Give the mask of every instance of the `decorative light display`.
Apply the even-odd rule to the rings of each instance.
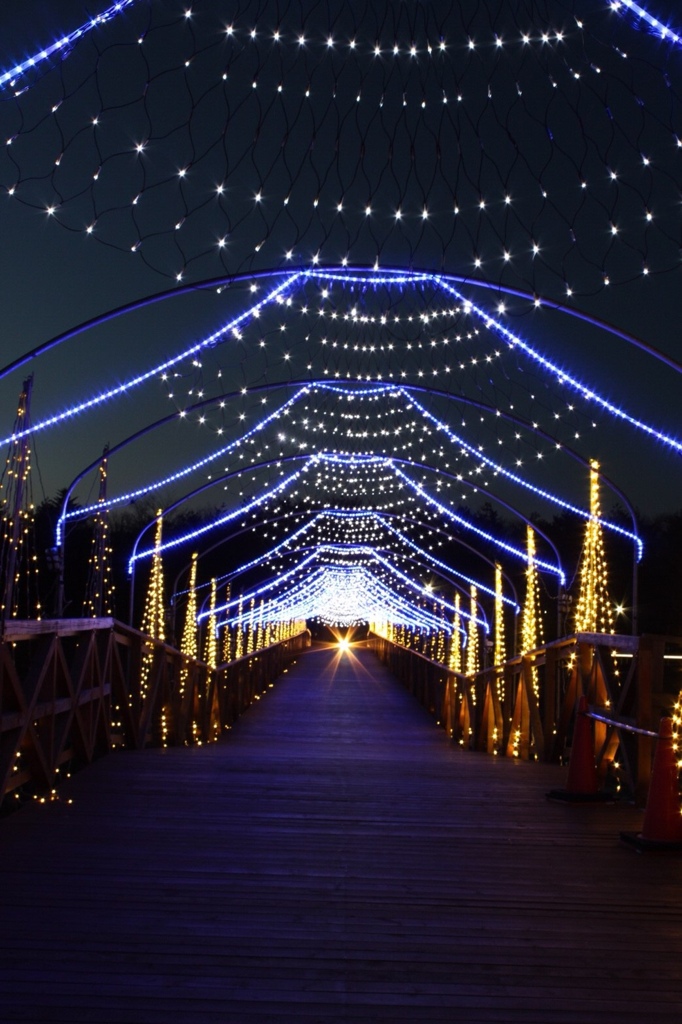
[[[141,627],[143,633],[152,638],[159,641],[165,641],[165,619],[164,578],[162,558],[162,544],[163,522],[162,510],[158,510],[156,520],[155,541],[149,581]],[[148,647],[144,650],[141,668],[141,693],[144,697],[147,692],[153,661],[153,647]]]
[[[660,39],[671,42],[678,46],[682,44],[682,35],[673,30],[670,26],[661,21],[640,5],[632,0],[611,0],[609,9],[620,14],[630,14],[643,23],[645,27],[654,32]]]
[[[244,653],[244,630],[243,607],[243,602],[241,593],[238,600],[238,612],[235,623],[227,622],[224,625],[229,628],[235,626],[235,659],[241,658]]]
[[[584,384],[508,329],[487,311],[463,297],[444,275],[426,275],[434,286],[454,295],[461,303],[461,311],[448,311],[451,318],[456,314],[467,317],[473,314],[481,318],[487,330],[500,333],[511,350],[519,349],[542,369],[554,383],[575,389],[588,403],[594,403],[615,417],[661,442],[677,452],[682,452],[682,442],[623,409],[600,395],[596,389]],[[149,371],[134,376],[127,382],[102,391],[92,399],[75,405],[59,414],[48,417],[33,427],[33,432],[55,426],[124,393],[127,389],[148,381],[155,376],[167,374],[168,368],[194,356],[206,346],[213,346],[235,332],[240,333],[236,325],[246,322],[259,321],[263,310],[272,304],[288,314],[289,300],[283,301],[283,291],[304,284],[314,272],[303,271],[296,275],[289,275],[261,301],[244,309],[225,326],[196,345]],[[549,490],[531,482],[527,477],[506,467],[479,450],[427,410],[417,404],[421,414],[447,435],[452,444],[461,446],[495,475],[501,474],[511,482],[527,489],[538,496],[587,518],[587,512]],[[323,273],[325,281],[337,278],[347,286],[362,285],[385,289],[404,288],[406,275],[374,274],[358,276],[330,268]],[[231,448],[221,448],[213,454],[147,487],[119,497],[118,501],[129,500],[181,478],[227,453]],[[267,416],[247,436],[259,433],[271,421],[308,393],[307,388],[297,393],[283,408],[281,413]],[[618,524],[609,523],[609,528],[635,539],[634,535]],[[424,283],[425,275],[413,274],[413,285]],[[377,388],[388,392],[390,398],[394,389],[377,383]],[[501,409],[493,407],[490,411],[497,417],[504,415]],[[528,424],[537,433],[538,423]],[[560,443],[557,448],[566,448],[566,442]],[[498,362],[501,354],[497,352],[494,358]],[[314,388],[325,387],[320,381]],[[183,417],[186,413],[181,409],[178,416]],[[417,377],[423,376],[423,371],[417,371]],[[492,362],[489,354],[484,361]]]
[[[106,503],[107,487],[107,470],[108,462],[106,447],[100,463],[99,472],[100,476],[98,505],[94,520],[93,536],[84,604],[84,614],[91,617],[109,616],[113,614],[113,587],[111,569],[112,550],[110,545],[108,508]]]
[[[299,529],[287,534],[280,543],[231,571],[228,576],[233,579],[262,564],[272,562],[276,557],[289,553],[294,557],[309,550],[315,550],[318,554],[331,546],[327,544],[303,542],[314,540],[316,535],[335,523],[340,523],[342,531],[350,531],[352,535],[366,533],[373,529],[374,546],[366,549],[348,542],[336,549],[349,551],[353,548],[368,557],[373,557],[375,553],[381,553],[381,543],[388,544],[394,539],[396,550],[403,552],[402,557],[407,557],[406,550],[415,553],[429,569],[440,573],[444,579],[458,579],[467,584],[475,583],[481,591],[512,607],[515,611],[519,610],[515,600],[503,594],[500,580],[499,592],[470,577],[445,563],[416,543],[404,532],[395,527],[384,514],[372,510],[359,512],[336,509],[317,513]]]
[[[222,606],[216,607],[215,612],[226,614],[225,623],[236,621],[231,614],[238,605],[239,609],[236,619],[244,621],[242,607],[245,600],[253,601],[265,594],[282,591],[282,596],[269,599],[269,608],[283,605],[295,607],[297,618],[317,618],[331,625],[348,626],[369,621],[381,621],[381,602],[388,599],[394,612],[408,617],[402,623],[437,630],[441,623],[440,617],[411,602],[430,594],[430,590],[397,569],[371,549],[360,551],[336,550],[343,560],[323,565],[311,571],[311,564],[335,552],[328,547],[316,550],[300,561],[296,566]],[[386,569],[387,573],[370,572],[365,564],[357,564],[358,554],[377,563],[379,569]],[[476,614],[476,622],[486,630],[488,624]],[[326,611],[315,611],[312,601],[317,601]],[[446,608],[455,609],[442,599],[439,604]],[[209,612],[199,613],[198,622],[207,617]],[[407,599],[404,594],[416,594],[417,598]],[[357,591],[361,585],[366,594]],[[302,615],[302,609],[306,609],[308,614]],[[348,555],[352,560],[346,561]]]
[[[220,417],[233,416],[233,439],[181,468],[131,492],[106,499],[112,505],[209,470],[209,481],[191,493],[200,493],[223,482],[254,479],[240,505],[159,544],[132,552],[131,565],[218,531],[233,530],[254,515],[266,515],[276,502],[309,504],[311,516],[265,552],[231,572],[231,578],[287,558],[297,564],[270,577],[279,588],[290,582],[293,587],[310,564],[306,550],[318,562],[355,550],[372,570],[401,575],[394,558],[421,562],[445,580],[474,584],[483,596],[498,597],[491,579],[475,579],[442,559],[389,520],[401,507],[446,524],[453,534],[470,533],[475,540],[525,562],[528,554],[459,510],[468,493],[497,494],[488,484],[495,478],[589,519],[590,513],[486,453],[474,434],[467,436],[464,418],[456,431],[444,414],[424,402],[446,402],[461,417],[467,407],[477,410],[474,424],[491,422],[498,430],[514,429],[516,444],[522,436],[551,436],[537,424],[487,402],[411,384],[340,379],[293,384],[295,392],[251,422],[238,410],[257,400],[267,403],[269,386],[230,392],[229,401],[220,391],[197,404],[203,411],[210,402]],[[442,304],[443,284],[426,274],[364,275],[344,269],[338,282],[332,268],[299,273],[296,283],[288,277],[256,305],[252,303],[229,321],[242,323],[245,334],[270,331],[266,319],[278,320],[281,334],[290,316],[342,322],[344,336],[368,334],[368,342],[354,349],[386,348],[380,337],[371,342],[376,326],[400,325],[406,336],[405,349],[419,351],[427,328],[430,348],[448,341],[447,332],[470,324],[470,303]],[[301,608],[268,607],[270,583],[245,593],[246,617],[238,616],[244,654],[267,637],[266,621],[303,617]],[[384,622],[391,632],[401,624],[411,646],[423,632],[427,651],[445,659],[437,639],[442,614],[453,610],[445,601],[428,622],[397,605],[395,623],[370,603],[372,622]],[[311,538],[310,525],[343,524],[347,521],[334,548],[325,532]],[[370,545],[360,545],[342,536],[360,525],[374,531]],[[413,299],[430,302],[418,315],[400,307],[416,284],[421,290]],[[318,305],[297,306],[300,286],[319,288]],[[486,367],[501,357],[499,349],[472,355],[461,367],[475,367],[480,357]],[[535,554],[536,567],[565,579],[561,565]],[[609,526],[642,548],[637,534],[609,521]],[[343,506],[354,491],[366,503],[363,511]],[[468,330],[465,336],[474,353],[482,347],[477,330]],[[317,512],[310,494],[327,495],[326,510]],[[200,365],[191,372],[189,393],[202,394],[197,385]],[[248,602],[262,600],[257,626]],[[361,287],[366,315],[359,311],[354,289]],[[319,440],[338,439],[336,450],[321,449]],[[345,621],[345,613],[328,611],[335,621]],[[191,425],[181,406],[177,421]],[[222,459],[227,463],[223,475],[214,471]],[[567,451],[564,441],[553,446],[555,453]],[[293,473],[285,473],[287,463],[299,463]],[[393,312],[387,304],[397,286]],[[65,510],[60,527],[73,515]],[[164,374],[162,386],[175,387]],[[424,589],[412,586],[413,599]],[[503,508],[514,509],[508,500],[501,500]],[[236,616],[225,608],[227,623]],[[316,342],[324,353],[324,336]],[[500,600],[515,604],[506,594]],[[502,431],[500,448],[507,443]]]
[[[37,562],[34,533],[34,510],[30,482],[31,464],[30,415],[32,376],[24,382],[19,398],[15,422],[16,433],[22,435],[10,443],[0,481],[0,527],[2,531],[0,550],[0,577],[1,589],[0,621],[10,618],[41,618],[41,606],[38,596]]]
[[[479,670],[479,644],[476,611],[478,603],[478,597],[476,588],[473,584],[470,589],[470,611],[466,651],[466,664],[465,671],[466,675],[473,678]]]
[[[231,661],[233,656],[232,635],[232,631],[228,628],[223,629],[223,647],[222,649],[223,661],[227,663]],[[225,603],[228,604],[230,600],[231,592],[231,586],[228,582],[226,589],[225,598]]]
[[[535,533],[530,524],[527,528],[527,548],[526,593],[522,612],[521,631],[521,645],[522,653],[529,654],[537,649],[543,642],[542,615],[539,582],[539,576],[537,567]],[[539,691],[537,668],[533,666],[532,671],[533,688],[537,696]]]
[[[15,89],[22,86],[21,81],[28,72],[33,72],[43,64],[53,59],[63,59],[71,50],[76,43],[94,29],[105,24],[114,18],[138,0],[119,0],[100,14],[92,17],[78,28],[69,32],[54,42],[47,45],[25,60],[8,71],[0,73],[0,89],[8,87]]]
[[[680,760],[680,735],[682,732],[682,690],[678,695],[672,710],[673,740],[673,748],[676,753],[678,768],[682,770],[682,760]]]
[[[186,10],[129,0],[111,6],[60,42],[0,75],[7,99],[1,112],[0,191],[82,236],[120,248],[178,284],[178,299],[193,285],[210,297],[209,321],[153,359],[140,342],[122,367],[108,351],[94,384],[35,422],[17,422],[4,441],[18,452],[33,433],[68,452],[69,431],[98,430],[105,408],[149,408],[148,420],[109,448],[109,492],[68,504],[95,472],[96,459],[73,477],[59,521],[57,543],[63,549],[66,523],[153,496],[167,507],[158,516],[153,547],[139,535],[128,563],[152,562],[143,629],[163,639],[163,556],[245,534],[255,547],[200,583],[192,557],[183,646],[196,658],[198,622],[206,625],[204,655],[209,664],[245,657],[315,620],[340,627],[369,621],[383,635],[454,669],[473,675],[479,670],[479,631],[494,628],[494,665],[505,660],[504,610],[518,610],[505,562],[527,569],[521,650],[540,644],[539,572],[565,583],[564,566],[549,537],[529,527],[531,514],[565,512],[584,520],[594,579],[601,573],[602,531],[612,531],[643,553],[637,529],[576,499],[589,454],[608,450],[607,432],[640,437],[667,456],[682,454],[682,441],[637,406],[638,396],[622,403],[595,359],[553,354],[568,311],[580,331],[602,326],[577,307],[577,299],[679,267],[682,126],[669,75],[653,58],[652,41],[631,28],[640,22],[677,47],[678,37],[638,4],[619,0],[572,20],[557,1],[521,12],[477,3],[355,6],[308,3],[290,11],[248,0],[229,16],[205,0]],[[678,374],[680,364],[616,329],[608,340],[634,346]],[[204,504],[216,510],[188,529],[173,526],[173,512]],[[0,370],[0,377],[76,336],[78,327]],[[209,586],[209,608],[197,614],[196,592]],[[601,478],[619,505],[629,507],[620,489]],[[594,599],[587,594],[578,603],[583,622]],[[527,548],[513,540],[518,527],[527,529]],[[634,39],[634,59],[620,39]]]
[[[318,382],[301,388],[279,408],[262,419],[255,426],[228,445],[224,446],[193,464],[185,467],[173,474],[111,499],[111,505],[134,500],[177,481],[238,449],[276,420],[290,412],[301,399],[320,392],[331,391],[350,397],[363,397],[368,394],[373,397],[386,395],[389,399],[404,398],[408,409],[416,408],[424,418],[435,425],[437,430],[445,433],[451,443],[460,447],[461,452],[473,455],[480,465],[490,467],[495,475],[501,474],[514,483],[530,490],[538,496],[584,518],[589,518],[589,511],[567,501],[557,494],[536,486],[516,473],[511,472],[485,455],[480,447],[476,449],[464,439],[451,431],[447,424],[436,417],[419,403],[404,386],[397,388],[379,385],[371,389],[355,389],[351,386],[341,387]],[[642,543],[637,534],[625,529],[621,524],[604,520],[605,527],[619,533],[636,544],[639,558],[642,552]],[[57,533],[58,539],[66,519],[85,516],[90,510],[90,506],[69,512],[66,499],[63,513],[60,519]],[[456,478],[464,482],[464,478],[460,473]]]
[[[504,701],[505,693],[505,680],[502,668],[506,660],[505,625],[504,614],[503,579],[502,566],[496,562],[495,567],[494,641],[493,648],[493,664],[498,670],[495,676],[495,687],[500,705]],[[497,742],[497,726],[495,726],[495,742]],[[515,614],[519,609],[515,607]]]
[[[204,660],[210,668],[215,669],[218,662],[218,649],[216,635],[216,624],[217,626],[216,613],[217,587],[215,578],[211,578],[209,609],[207,615],[205,642]]]
[[[430,496],[423,485],[415,483],[410,476],[394,464],[394,460],[370,455],[364,456],[345,456],[327,452],[320,452],[307,458],[303,468],[283,479],[277,487],[263,492],[259,497],[240,509],[225,515],[220,515],[214,520],[164,542],[162,550],[173,548],[186,543],[239,517],[279,495],[304,474],[326,464],[352,469],[377,468],[388,470],[390,475],[394,475],[425,503],[436,508],[441,515],[458,526],[499,547],[517,558],[525,559],[525,553],[513,545],[483,529]],[[563,581],[565,571],[560,567],[538,558],[537,563],[542,570],[556,575]],[[135,550],[129,561],[130,569],[138,561],[152,556],[155,552],[155,547],[141,550]]]
[[[491,543],[518,558],[524,558],[523,553],[513,545],[468,521],[445,507],[427,494],[422,485],[416,485],[415,490],[428,504],[438,509],[445,519],[449,519],[465,529],[470,530],[482,539]],[[560,566],[538,560],[538,564],[545,571],[556,574],[563,582],[564,578],[564,573]],[[412,481],[401,470],[397,469],[395,474],[410,485]]]
[[[104,404],[151,380],[156,379],[186,360],[191,359],[207,348],[213,347],[227,336],[235,334],[242,322],[256,315],[264,305],[272,301],[292,284],[299,275],[288,275],[285,280],[275,287],[266,298],[251,306],[222,327],[191,347],[151,369],[136,375],[127,381],[105,390],[90,399],[77,403],[63,411],[31,425],[30,429],[19,430],[8,438],[0,440],[0,444],[51,428]]]
[[[196,589],[198,552],[193,552],[191,563],[185,617],[180,649],[187,659],[196,660],[198,653],[197,626],[196,620],[197,610],[197,602]],[[187,664],[183,663],[180,675],[180,692],[184,693],[189,673]]]
[[[260,432],[272,421],[283,415],[290,406],[294,405],[300,396],[308,393],[310,389],[306,387],[299,390],[281,406],[231,443],[220,448],[194,463],[184,466],[176,472],[157,480],[151,481],[135,489],[116,496],[108,500],[107,507],[111,507],[125,503],[129,503],[149,494],[176,483],[183,478],[204,469],[217,460],[226,456],[249,441],[251,437]],[[57,536],[60,537],[64,522],[73,518],[81,518],[97,506],[86,506],[80,509],[68,511],[66,501],[59,522]],[[218,400],[212,399],[213,404]],[[181,419],[183,414],[178,414]],[[205,403],[201,403],[202,409]]]
[[[252,597],[250,601],[248,618],[247,623],[247,635],[246,650],[247,654],[252,654],[255,650],[255,598]]]
[[[584,3],[554,0],[522,10],[466,1],[446,8],[431,4],[396,9],[388,0],[350,9],[310,2],[291,10],[249,0],[228,15],[211,0],[199,0],[189,9],[130,0],[117,4],[0,74],[7,97],[2,123],[5,142],[0,181],[7,194],[90,241],[112,245],[174,280],[262,266],[290,266],[331,261],[465,267],[471,275],[502,283],[526,282],[532,292],[570,299],[679,267],[677,238],[680,173],[676,150],[680,129],[668,53],[680,45],[680,33],[633,0],[615,0],[584,10]],[[28,72],[53,63],[54,68],[25,89]],[[439,154],[458,153],[455,169]]]
[[[465,301],[470,311],[482,319],[487,328],[496,330],[511,347],[519,347],[525,354],[538,361],[546,370],[555,375],[558,385],[572,388],[584,398],[601,406],[616,418],[624,420],[637,429],[668,445],[677,453],[682,452],[682,442],[660,431],[627,412],[570,375],[545,357],[539,354],[535,350],[488,312],[468,300],[464,300],[460,293],[444,282],[444,286],[459,298]]]
[[[580,566],[580,585],[575,614],[575,632],[614,633],[613,604],[608,591],[608,567],[601,524],[599,473],[599,465],[596,460],[591,463],[590,480],[590,505],[591,517],[586,527]]]
[[[451,635],[449,659],[449,667],[454,671],[458,673],[462,671],[462,659],[461,655],[462,649],[462,629],[461,622],[462,614],[460,593],[456,590],[454,600],[454,608],[453,625]]]
[[[495,568],[495,601],[494,624],[494,639],[493,662],[495,666],[500,666],[506,661],[505,627],[504,620],[504,604],[505,600],[503,592],[503,576],[501,564],[496,563]]]

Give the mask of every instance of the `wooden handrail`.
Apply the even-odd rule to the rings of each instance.
[[[186,745],[215,741],[255,699],[263,694],[297,654],[311,643],[307,631],[213,669],[203,662],[188,658],[177,650],[113,618],[6,622],[0,646],[0,803],[10,794],[51,792],[68,765],[83,765],[116,748],[141,748],[151,745]],[[144,693],[140,686],[143,657],[149,667]]]
[[[460,745],[497,755],[560,762],[568,759],[578,696],[584,692],[592,704],[611,709],[614,719],[631,719],[634,729],[627,730],[597,717],[594,723],[595,758],[600,778],[617,788],[624,786],[639,804],[646,800],[657,718],[672,707],[676,695],[673,688],[666,689],[665,648],[672,647],[682,653],[682,637],[644,635],[637,637],[608,634],[580,633],[562,637],[526,654],[515,655],[501,666],[491,666],[472,677],[457,673],[415,651],[373,633],[370,642],[380,657]],[[617,660],[610,657],[610,652],[627,656],[627,671],[621,672]]]

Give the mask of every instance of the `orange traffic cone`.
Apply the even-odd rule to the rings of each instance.
[[[553,790],[547,794],[548,798],[577,802],[599,802],[613,799],[610,794],[599,792],[591,725],[587,714],[588,704],[585,695],[579,697],[570,756],[566,790]]]
[[[639,849],[682,849],[682,811],[680,804],[677,763],[673,745],[672,719],[663,716],[660,723],[642,829],[640,833],[621,833],[621,838]]]

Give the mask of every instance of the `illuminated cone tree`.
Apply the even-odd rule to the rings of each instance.
[[[465,671],[467,676],[473,676],[479,671],[479,646],[477,616],[477,587],[472,584],[470,588],[470,613],[466,657],[466,667]]]
[[[223,629],[223,662],[229,662],[232,660],[232,633],[229,625],[225,625]],[[225,598],[225,602],[226,606],[229,605],[231,594],[231,589],[230,584],[227,584]]]
[[[106,503],[107,495],[107,450],[106,447],[99,468],[99,491],[98,502],[100,506],[94,517],[94,530],[84,604],[84,615],[91,617],[113,614],[113,589],[111,577],[111,549],[109,537],[109,526],[108,507]]]
[[[449,668],[456,672],[461,672],[462,668],[461,645],[461,597],[458,590],[454,597],[454,604],[455,610],[453,618],[453,626],[450,643]]]
[[[181,641],[181,652],[189,659],[196,660],[198,651],[197,636],[197,625],[196,621],[197,611],[196,585],[198,552],[192,554],[188,591],[188,596],[183,631]],[[188,665],[183,664],[180,679],[180,692],[183,694],[188,675]]]
[[[540,646],[543,641],[540,598],[539,575],[537,570],[535,536],[532,526],[528,525],[527,530],[526,594],[522,613],[521,636],[521,645],[522,653],[526,654]],[[533,688],[537,695],[538,688],[537,670],[533,668]]]
[[[506,659],[505,629],[504,625],[503,604],[502,571],[500,564],[496,564],[495,569],[495,624],[494,647],[494,665],[502,665]]]
[[[207,622],[204,649],[204,660],[211,669],[215,669],[217,665],[217,657],[218,651],[216,635],[216,629],[217,621],[216,617],[217,589],[216,579],[212,577],[211,582],[209,612],[209,616]]]
[[[0,618],[41,618],[41,611],[37,583],[37,561],[34,532],[34,509],[30,489],[31,452],[30,435],[26,432],[30,425],[30,401],[33,379],[29,377],[24,383],[19,399],[13,433],[15,437],[10,443],[0,483],[0,510],[2,534],[0,540],[0,581],[1,593]]]
[[[612,604],[608,590],[608,569],[604,546],[603,533],[600,519],[601,515],[599,479],[599,464],[592,460],[590,475],[590,517],[586,527],[580,569],[580,587],[575,616],[575,632],[588,632],[614,633]]]
[[[162,513],[160,509],[157,513],[154,549],[149,585],[145,605],[142,624],[142,632],[155,639],[161,641],[165,641],[164,577],[161,553],[162,537]],[[148,647],[142,659],[141,674],[141,691],[144,696],[147,690],[153,659],[153,647]]]
[[[493,665],[502,666],[506,659],[503,594],[502,579],[502,567],[496,562],[495,569],[495,606],[494,629],[494,648]],[[498,695],[501,701],[504,695],[504,676],[500,673],[497,677],[497,689]]]

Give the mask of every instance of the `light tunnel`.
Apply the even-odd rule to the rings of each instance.
[[[595,462],[570,433],[598,411],[622,428],[652,439],[665,450],[682,450],[674,436],[628,411],[507,326],[499,314],[473,300],[463,289],[499,293],[505,289],[456,276],[419,271],[332,267],[311,267],[213,280],[134,303],[97,319],[104,322],[190,292],[236,287],[247,299],[217,328],[150,368],[133,370],[125,379],[11,434],[5,441],[16,444],[27,431],[59,436],[132,391],[166,391],[173,410],[155,417],[107,447],[106,463],[136,464],[135,445],[170,427],[209,423],[201,454],[163,472],[164,442],[139,485],[72,506],[80,486],[102,465],[100,456],[78,471],[65,491],[57,528],[57,548],[68,561],[68,532],[78,520],[102,516],[139,500],[154,501],[166,517],[224,490],[215,514],[185,532],[170,530],[158,546],[139,546],[156,522],[152,513],[128,557],[131,566],[180,547],[213,545],[216,535],[238,533],[247,515],[269,519],[276,504],[300,505],[306,516],[324,512],[384,514],[397,509],[412,521],[426,518],[456,546],[467,535],[487,558],[496,551],[558,578],[560,592],[568,577],[558,549],[529,512],[530,501],[589,523],[594,514],[585,498]],[[598,479],[631,518],[599,514],[599,525],[630,545],[634,564],[643,553],[634,513],[621,487],[599,467]],[[551,555],[551,561],[534,549],[530,557],[522,538],[513,543],[475,521],[482,507],[492,507],[535,535]],[[417,573],[427,570],[449,588],[459,568],[448,573],[425,545]],[[238,345],[251,378],[240,389],[229,388],[231,359]],[[31,362],[80,333],[77,328],[30,352]],[[267,546],[249,571],[272,572],[277,558]],[[493,580],[463,573],[480,594],[495,595]],[[332,543],[355,544],[353,539],[339,540],[338,534],[317,538],[319,560]],[[307,537],[299,552],[292,541],[286,559],[304,559],[314,546]],[[507,288],[507,294],[536,309],[541,304],[530,294]],[[175,378],[192,385],[184,397],[173,391]],[[284,360],[300,369],[307,358],[308,377],[291,373]],[[543,457],[554,465],[544,479],[538,468]],[[596,321],[548,302],[558,312]],[[6,368],[6,376],[25,365],[19,359]],[[210,363],[214,377],[207,386],[205,363]],[[571,493],[577,481],[585,489],[582,497]],[[352,363],[370,372],[349,374]],[[404,542],[402,558],[415,559]],[[559,461],[574,467],[572,480]],[[529,452],[538,460],[527,470]],[[367,579],[367,565],[355,579]],[[380,371],[383,359],[394,370]],[[616,331],[626,345],[634,340]]]

